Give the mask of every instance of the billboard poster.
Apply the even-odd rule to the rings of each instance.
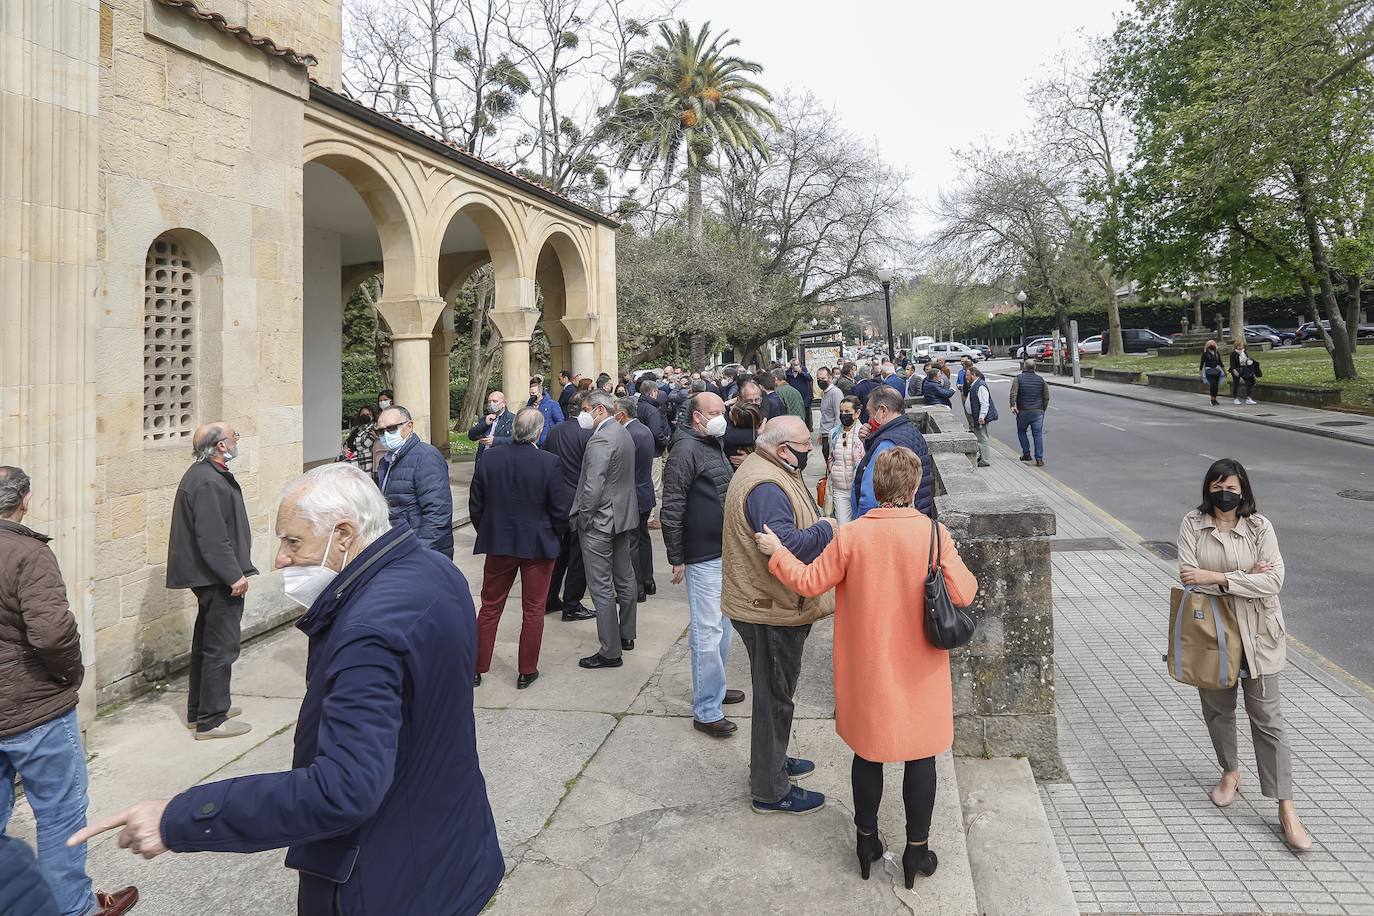
[[[842,341],[827,341],[807,342],[802,345],[802,364],[812,372],[821,367],[835,367],[841,365],[843,361]]]

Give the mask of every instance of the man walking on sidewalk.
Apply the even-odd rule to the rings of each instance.
[[[753,691],[750,785],[755,812],[806,814],[824,805],[825,795],[800,789],[790,781],[814,772],[814,762],[787,756],[803,648],[813,622],[834,613],[834,592],[807,599],[780,583],[768,570],[768,557],[757,549],[755,535],[768,528],[805,564],[815,560],[832,539],[836,522],[820,516],[815,500],[801,473],[812,447],[811,435],[799,418],[782,416],[766,423],[758,438],[755,451],[736,469],[726,495],[722,542],[722,610],[733,622],[750,656]]]
[[[595,391],[585,401],[578,420],[594,430],[586,450],[570,516],[580,537],[586,574],[596,610],[599,652],[579,660],[580,667],[596,669],[622,666],[622,651],[633,650],[636,630],[636,583],[632,556],[639,532],[634,483],[634,444],[629,433],[614,418],[614,399],[603,391]]]
[[[998,419],[990,389],[985,380],[981,369],[971,365],[963,368],[967,381],[967,404],[969,412],[969,418],[979,445],[978,467],[989,467],[991,454],[989,424]]]
[[[684,422],[680,427],[664,474],[664,494],[661,515],[663,536],[675,585],[686,579],[690,614],[689,643],[692,661],[694,729],[714,737],[729,737],[738,727],[724,716],[722,705],[744,701],[743,691],[726,689],[725,667],[732,632],[721,614],[722,564],[722,532],[725,499],[733,470],[720,445],[726,426],[724,402],[715,394],[700,393],[687,402]]]
[[[88,777],[76,711],[78,689],[84,676],[77,622],[67,603],[65,584],[47,537],[21,524],[31,502],[30,478],[18,467],[0,466],[0,673],[0,836],[9,820],[15,800],[14,778],[17,771],[37,822],[39,870],[56,907],[46,911],[67,916],[116,916],[127,911],[138,900],[137,888],[129,887],[113,894],[95,893],[86,870],[86,845],[67,847],[64,840],[86,823]],[[30,913],[30,909],[7,910],[0,891],[0,912]],[[26,905],[36,903],[37,894],[21,898]],[[0,876],[0,887],[19,878]]]
[[[1022,452],[1020,461],[1031,462],[1031,443],[1028,437],[1028,430],[1034,442],[1034,461],[1037,467],[1044,467],[1043,438],[1044,415],[1049,405],[1049,386],[1037,373],[1034,359],[1025,359],[1022,364],[1022,372],[1011,380],[1010,405],[1017,422],[1017,433]]]
[[[249,576],[258,573],[251,562],[251,531],[242,492],[227,464],[239,456],[238,434],[227,423],[217,422],[198,427],[192,438],[195,461],[183,476],[173,501],[165,586],[170,589],[191,588],[198,602],[189,662],[187,728],[194,728],[196,740],[237,737],[251,731],[248,723],[233,720],[240,711],[230,703],[232,667],[240,652],[242,618]]]

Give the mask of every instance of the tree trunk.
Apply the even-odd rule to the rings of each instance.
[[[367,304],[370,308],[373,319],[372,341],[375,360],[383,389],[394,389],[394,361],[392,347],[391,331],[375,306],[381,291],[381,280],[376,276],[361,283],[360,289]]]
[[[1193,301],[1194,311],[1194,330],[1198,330],[1202,329],[1204,325],[1202,307],[1202,300],[1200,295],[1195,297]]]
[[[1356,354],[1356,348],[1358,344],[1358,330],[1360,322],[1362,277],[1357,276],[1347,278],[1347,296],[1346,325],[1348,336],[1348,341],[1352,360]]]
[[[689,167],[687,172],[688,186],[688,231],[689,243],[694,252],[700,253],[704,248],[702,178],[699,167]],[[697,330],[691,336],[690,358],[692,371],[700,371],[705,368],[705,333]]]
[[[1229,318],[1231,333],[1231,343],[1244,339],[1244,309],[1246,294],[1245,286],[1238,286],[1232,293],[1230,300],[1230,313]]]
[[[1313,205],[1313,194],[1309,179],[1305,172],[1295,168],[1293,172],[1299,205],[1305,225],[1313,267],[1320,284],[1322,308],[1331,323],[1332,346],[1327,348],[1332,360],[1335,377],[1339,380],[1356,379],[1358,375],[1353,356],[1354,347],[1347,335],[1347,328],[1336,301],[1325,249]],[[1322,327],[1319,318],[1316,326]]]
[[[1106,278],[1107,282],[1108,332],[1104,340],[1108,345],[1103,351],[1116,355],[1124,354],[1124,347],[1121,323],[1119,302],[1117,294],[1117,284],[1115,276],[1108,274]]]
[[[484,343],[482,339],[487,323],[487,314],[493,299],[490,280],[483,280],[476,285],[472,323],[472,342],[468,384],[457,422],[459,428],[473,424],[484,408],[488,387],[500,349],[500,332],[494,324],[490,327],[488,340]]]
[[[626,368],[633,369],[646,363],[657,362],[674,347],[675,339],[670,337],[659,337],[650,347],[630,353],[626,361]]]

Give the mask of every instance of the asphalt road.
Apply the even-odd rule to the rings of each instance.
[[[1202,476],[1215,458],[1234,457],[1248,469],[1260,511],[1275,524],[1287,570],[1282,600],[1289,634],[1367,684],[1374,685],[1374,503],[1338,497],[1342,489],[1374,490],[1374,448],[1224,418],[1227,412],[1240,409],[1224,399],[1216,417],[1055,386],[1045,424],[1045,471],[1085,496],[1147,540],[1174,543],[1182,516],[1200,501]],[[993,381],[1002,418],[994,424],[995,437],[1019,450],[1013,416],[1006,408],[1010,379]],[[1013,364],[1000,360],[987,365],[990,379]]]

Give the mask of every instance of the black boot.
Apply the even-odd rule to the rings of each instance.
[[[912,889],[917,872],[926,877],[933,875],[938,865],[938,859],[935,853],[924,843],[918,845],[909,843],[903,853],[902,864],[906,889]]]
[[[876,832],[866,833],[856,828],[857,844],[857,854],[862,879],[869,880],[871,863],[881,858],[884,852],[884,846]]]

